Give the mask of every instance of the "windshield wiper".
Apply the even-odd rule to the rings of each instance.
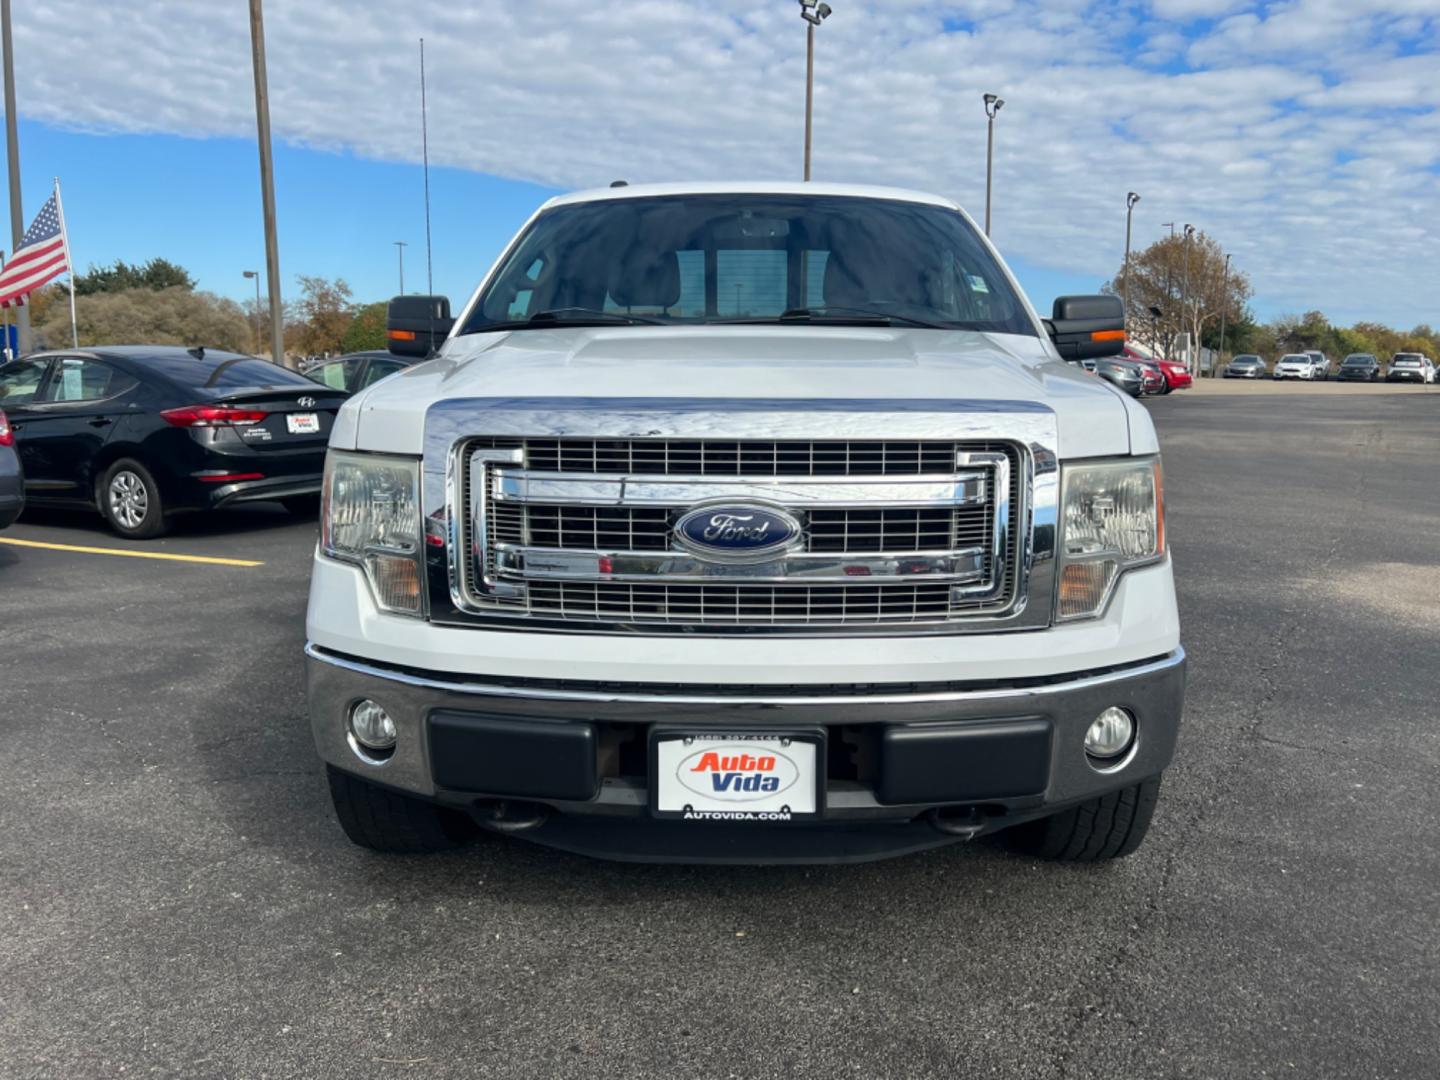
[[[474,333],[522,329],[541,329],[559,326],[631,325],[667,325],[667,321],[651,317],[579,307],[566,307],[541,311],[525,319],[511,320],[488,323],[463,332]]]
[[[529,317],[528,323],[563,323],[602,322],[626,325],[663,325],[666,320],[656,318],[625,313],[580,307],[563,307],[539,312]]]
[[[735,324],[765,324],[775,322],[807,322],[826,321],[852,325],[887,326],[897,324],[932,329],[947,329],[937,324],[902,315],[865,309],[831,305],[787,309],[775,318],[753,317],[743,317],[712,321]]]

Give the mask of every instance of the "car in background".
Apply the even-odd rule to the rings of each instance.
[[[6,414],[0,410],[0,529],[6,528],[16,520],[24,509],[25,499],[23,473],[18,455],[15,449],[15,436]]]
[[[1232,358],[1223,371],[1222,378],[1262,379],[1266,374],[1266,366],[1263,358],[1255,354],[1242,354]]]
[[[355,393],[370,386],[384,378],[417,363],[416,359],[399,356],[384,350],[358,352],[320,360],[301,370],[305,376],[329,388]]]
[[[1391,360],[1386,378],[1386,382],[1410,381],[1425,384],[1435,383],[1436,378],[1436,368],[1432,361],[1421,353],[1397,353]]]
[[[295,513],[316,514],[329,434],[345,392],[320,386],[297,373],[250,356],[200,348],[161,346],[101,346],[37,354],[0,366],[0,407],[6,411],[25,475],[25,495],[31,505],[96,508],[118,535],[139,540],[163,535],[173,514],[261,500],[276,500]]]
[[[1310,353],[1295,353],[1282,356],[1276,363],[1272,377],[1278,381],[1292,379],[1305,380],[1309,381],[1318,378],[1315,360]]]
[[[1140,366],[1127,360],[1106,357],[1095,360],[1097,375],[1131,396],[1138,398],[1144,393],[1145,376]]]
[[[1351,354],[1343,360],[1337,372],[1337,381],[1362,381],[1373,382],[1379,379],[1381,372],[1381,366],[1377,358],[1370,354]]]
[[[1317,350],[1308,350],[1305,354],[1312,358],[1314,369],[1312,375],[1312,379],[1328,380],[1331,367],[1331,362],[1324,352]]]
[[[1186,366],[1179,362],[1161,359],[1157,359],[1150,362],[1159,368],[1165,380],[1165,386],[1162,392],[1167,394],[1178,389],[1186,389],[1193,386],[1193,376]]]

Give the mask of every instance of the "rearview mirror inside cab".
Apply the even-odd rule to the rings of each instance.
[[[389,351],[397,355],[411,357],[428,357],[438,350],[453,326],[449,300],[446,296],[423,295],[395,296],[389,303],[387,310],[387,340]]]
[[[1062,358],[1073,361],[1119,355],[1125,347],[1125,312],[1121,298],[1110,295],[1058,297],[1054,302],[1051,319],[1046,320],[1047,329]]]

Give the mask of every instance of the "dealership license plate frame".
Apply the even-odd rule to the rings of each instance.
[[[309,434],[319,434],[321,430],[319,414],[314,412],[307,413],[286,413],[286,420],[287,432],[292,435]]]
[[[685,821],[692,824],[782,825],[817,821],[825,815],[827,734],[823,728],[778,730],[763,728],[747,728],[742,725],[709,729],[690,726],[654,726],[649,732],[648,773],[648,802],[651,815],[659,819]],[[813,747],[809,780],[813,787],[812,811],[790,811],[788,818],[769,811],[758,811],[754,817],[722,817],[696,816],[684,808],[663,810],[661,803],[660,747],[662,743],[682,743],[686,740],[715,741],[717,745],[773,742],[778,744],[787,741]],[[746,810],[744,803],[736,802],[731,812],[741,813]],[[706,815],[716,809],[712,807],[700,812]]]

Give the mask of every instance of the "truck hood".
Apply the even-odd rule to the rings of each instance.
[[[800,326],[740,326],[563,328],[462,336],[449,340],[437,358],[397,374],[351,400],[342,412],[331,443],[337,447],[411,454],[422,453],[425,416],[431,404],[459,399],[510,399],[543,408],[543,399],[612,399],[633,411],[639,399],[750,399],[904,403],[920,412],[926,401],[1038,405],[1055,412],[1061,458],[1148,453],[1157,449],[1148,414],[1100,379],[1055,358],[1047,343],[1036,337],[911,329]],[[845,433],[816,431],[816,438]]]

